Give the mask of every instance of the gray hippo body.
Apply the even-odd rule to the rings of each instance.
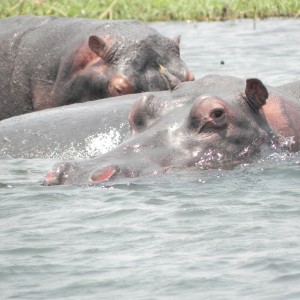
[[[287,95],[289,95],[293,98],[295,98],[299,100],[300,102],[300,80],[299,80],[297,81],[296,81],[282,85],[278,87],[277,88],[283,93]]]
[[[0,155],[8,155],[15,158],[55,158],[59,159],[88,158],[105,153],[115,147],[122,141],[129,131],[128,116],[132,105],[136,100],[149,94],[154,95],[160,99],[176,102],[194,98],[197,96],[197,88],[200,82],[195,81],[188,85],[181,86],[173,91],[167,91],[149,92],[138,94],[127,95],[105,99],[42,110],[14,117],[0,121]]]
[[[300,103],[294,93],[287,93],[285,88],[279,88],[265,87],[263,83],[257,79],[242,80],[234,77],[210,75],[198,80],[193,83],[183,83],[175,90],[166,97],[149,93],[133,103],[129,116],[130,132],[126,140],[113,150],[105,154],[94,158],[81,161],[60,162],[49,171],[45,179],[44,185],[71,184],[97,184],[117,177],[136,177],[155,174],[194,166],[200,170],[211,168],[230,168],[238,164],[251,161],[260,151],[262,147],[292,151],[300,151]]]
[[[24,16],[0,19],[0,120],[32,111],[75,103],[146,91],[167,90],[171,87],[169,81],[159,70],[161,65],[173,76],[181,81],[193,80],[193,76],[181,60],[179,52],[179,40],[166,38],[145,24],[135,21],[104,21],[88,19]]]
[[[136,95],[127,95],[105,99],[42,110],[10,118],[0,121],[0,155],[8,155],[15,158],[55,158],[59,159],[82,158],[86,158],[105,153],[115,147],[123,140],[129,129],[127,120],[131,105],[140,96]]]

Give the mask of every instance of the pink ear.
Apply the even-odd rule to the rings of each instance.
[[[252,107],[258,110],[261,107],[266,104],[266,101],[268,97],[268,92],[266,88],[260,80],[255,78],[253,79],[247,79],[246,82],[245,94],[246,94],[248,104]]]
[[[99,56],[103,58],[104,58],[106,54],[105,47],[106,49],[106,44],[104,40],[97,36],[93,35],[89,37],[89,39],[88,43],[91,50]]]

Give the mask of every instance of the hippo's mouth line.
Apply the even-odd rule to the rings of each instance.
[[[155,168],[155,170],[148,171],[148,172],[144,170],[136,170],[128,168],[122,168],[116,165],[115,166],[111,166],[105,167],[103,169],[95,171],[90,176],[87,182],[91,184],[96,183],[100,183],[109,181],[114,180],[118,178],[138,178],[144,176],[150,176],[167,173],[174,169],[178,169],[176,167],[169,165],[171,166],[162,166],[159,168]]]

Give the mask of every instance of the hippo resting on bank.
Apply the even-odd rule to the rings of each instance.
[[[27,16],[20,16],[0,20],[0,120],[33,111],[75,103],[104,98],[147,91],[169,90],[171,82],[159,71],[159,66],[163,66],[170,74],[181,81],[193,80],[193,76],[180,58],[179,47],[179,39],[170,39],[161,35],[155,30],[142,23],[135,21],[102,21],[89,19]]]
[[[266,88],[260,80],[256,79],[241,80],[233,77],[207,76],[193,83],[183,83],[172,94],[176,97],[176,93],[182,89],[190,91],[185,96],[170,100],[164,97],[152,96],[150,92],[134,103],[129,114],[130,133],[128,138],[115,149],[103,155],[89,160],[65,162],[58,163],[48,173],[44,181],[44,185],[73,184],[93,184],[120,177],[137,177],[190,167],[196,167],[200,169],[231,167],[243,162],[249,162],[260,150],[264,145],[279,149],[284,143],[290,151],[300,151],[300,102],[283,88]]]

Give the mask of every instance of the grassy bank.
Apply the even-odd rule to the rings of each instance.
[[[200,21],[221,20],[241,18],[261,18],[285,16],[288,17],[300,17],[300,0],[188,0],[151,0],[87,0],[83,1],[75,0],[0,0],[0,18],[16,15],[28,14],[41,15],[51,15],[75,17],[88,17],[104,19],[137,19],[145,21],[195,20]]]

